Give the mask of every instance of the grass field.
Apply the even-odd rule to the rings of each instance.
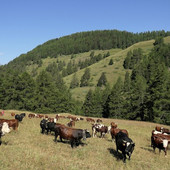
[[[163,150],[160,155],[157,148],[155,154],[150,146],[150,142],[151,132],[157,124],[146,122],[131,121],[125,120],[106,119],[102,119],[104,125],[109,125],[113,121],[117,123],[119,128],[123,128],[128,130],[130,138],[135,142],[135,149],[129,162],[128,158],[126,164],[123,163],[121,154],[116,155],[116,147],[115,143],[111,141],[111,137],[109,133],[103,138],[97,137],[93,138],[89,138],[85,141],[83,141],[85,145],[72,149],[69,143],[65,141],[64,143],[58,141],[56,144],[54,141],[54,135],[42,135],[40,132],[40,123],[41,119],[37,118],[30,119],[28,117],[24,118],[22,123],[20,123],[18,131],[12,131],[8,134],[2,137],[2,144],[0,147],[0,170],[63,170],[84,170],[88,169],[93,170],[122,170],[126,169],[131,170],[168,170],[170,166],[170,154],[169,150],[166,158],[165,159]],[[82,121],[76,122],[76,128],[88,129],[91,133],[91,124],[84,120]],[[12,119],[13,117],[9,114],[13,112],[18,114],[23,112],[12,110],[6,110],[3,118],[7,118]],[[58,122],[65,124],[70,121],[67,119],[62,119]],[[51,113],[50,117],[54,117],[55,115]],[[30,112],[24,112],[28,115]],[[62,115],[68,115],[67,113]],[[168,126],[163,126],[169,128]]]

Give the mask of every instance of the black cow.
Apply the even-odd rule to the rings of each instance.
[[[2,132],[2,128],[3,124],[1,122],[0,125],[0,146],[2,142],[1,141]]]
[[[115,137],[116,143],[116,148],[118,153],[118,150],[122,151],[123,157],[123,161],[125,164],[126,160],[126,155],[130,156],[129,157],[129,161],[130,159],[130,158],[135,146],[135,143],[127,136],[128,135],[120,131]]]
[[[87,138],[91,137],[90,133],[89,132],[89,131],[81,129],[76,129],[68,127],[64,125],[58,124],[56,124],[55,127],[55,137],[54,141],[57,142],[57,138],[59,134],[61,142],[63,140],[61,139],[66,139],[70,141],[71,143],[71,145],[72,149],[75,145],[78,146],[81,142],[82,137],[84,141]]]
[[[55,127],[56,123],[54,122],[47,122],[47,129],[46,127],[47,135],[49,131],[51,134],[52,130],[54,132],[55,131]]]
[[[46,129],[47,131],[47,124],[48,120],[44,119],[42,121],[41,119],[40,125],[41,129],[41,133],[44,134],[45,132]]]
[[[20,115],[24,117],[26,116],[26,113],[21,113]]]
[[[16,117],[14,118],[20,122],[23,120],[24,116],[22,115],[15,114],[17,115],[14,116]]]

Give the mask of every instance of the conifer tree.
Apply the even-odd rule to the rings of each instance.
[[[82,77],[81,78],[80,83],[80,87],[87,86],[89,85],[90,75],[90,69],[88,68],[86,68],[84,73]]]
[[[104,72],[103,72],[100,77],[98,81],[97,86],[101,87],[106,85],[107,81],[106,77]]]
[[[109,117],[120,118],[124,116],[123,113],[124,115],[123,106],[123,102],[124,102],[122,93],[123,89],[123,83],[120,77],[119,77],[115,85],[114,85],[110,95],[108,97],[106,104],[106,109],[109,114]]]
[[[110,59],[109,64],[109,65],[113,65],[113,59]]]
[[[73,76],[72,80],[70,84],[70,88],[72,89],[78,87],[79,85],[79,81],[76,75],[76,72]]]

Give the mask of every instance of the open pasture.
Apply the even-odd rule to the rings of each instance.
[[[2,137],[2,144],[0,147],[0,169],[5,170],[15,170],[13,169],[21,170],[25,169],[30,170],[56,170],[60,169],[69,170],[87,169],[94,170],[109,170],[138,169],[165,170],[170,168],[170,150],[168,150],[167,157],[164,157],[164,153],[162,150],[160,156],[157,148],[156,151],[156,155],[150,145],[151,132],[157,124],[147,122],[143,122],[123,120],[107,119],[103,119],[103,124],[109,126],[112,121],[118,123],[118,128],[127,129],[129,133],[129,137],[135,142],[135,148],[130,161],[127,158],[126,164],[123,163],[121,154],[116,154],[116,147],[115,143],[111,141],[111,137],[110,134],[106,134],[105,138],[100,138],[98,133],[98,137],[85,139],[86,141],[81,140],[85,145],[81,145],[76,148],[72,149],[69,142],[65,141],[64,143],[60,142],[59,137],[57,143],[54,142],[54,135],[44,135],[40,133],[40,118],[33,118],[31,119],[27,117],[30,112],[25,112],[27,115],[19,125],[18,131],[11,130],[11,132]],[[90,123],[85,120],[81,120],[76,123],[75,128],[87,129],[92,133],[91,127],[92,127],[91,123]],[[0,118],[4,118],[13,119],[11,115],[12,112],[17,113],[24,113],[20,111],[9,110],[5,110],[5,115],[0,117]],[[70,121],[67,119],[59,119],[59,123],[65,124]],[[51,117],[55,117],[56,114],[47,114]],[[65,113],[64,115],[70,115]],[[163,126],[169,128],[168,126]]]

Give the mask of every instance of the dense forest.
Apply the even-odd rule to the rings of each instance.
[[[77,33],[48,41],[43,44],[38,46],[34,49],[25,54],[22,54],[7,65],[8,68],[20,70],[20,71],[24,72],[27,65],[37,64],[37,65],[41,66],[42,62],[42,59],[49,57],[54,58],[56,58],[61,55],[76,54],[89,51],[92,50],[103,50],[115,48],[120,48],[124,49],[138,42],[143,41],[154,39],[159,36],[164,37],[169,36],[170,32],[165,32],[164,30],[160,31],[155,31],[149,32],[151,31],[140,33],[133,33],[125,31],[111,30],[106,30],[102,31],[98,30],[99,31],[93,31],[83,32]]]
[[[127,70],[124,79],[118,78],[117,82],[112,86],[108,83],[104,72],[102,72],[97,84],[95,90],[90,89],[87,94],[84,101],[82,102],[74,100],[71,95],[70,90],[78,86],[80,87],[91,86],[89,81],[91,72],[88,66],[93,64],[109,56],[109,53],[103,55],[95,55],[93,51],[90,54],[90,59],[78,63],[78,65],[70,62],[66,66],[64,62],[53,63],[43,70],[35,77],[20,69],[14,66],[21,58],[21,63],[28,64],[29,60],[34,62],[34,55],[32,57],[32,61],[29,57],[29,51],[25,56],[21,56],[5,66],[0,66],[0,108],[5,109],[27,110],[39,113],[58,113],[67,112],[87,116],[126,119],[148,121],[161,123],[170,125],[170,74],[169,70],[170,64],[170,44],[164,44],[163,37],[167,35],[164,31],[143,33],[139,34],[133,34],[125,32],[116,32],[129,35],[132,35],[134,39],[129,42],[133,43],[144,39],[150,39],[153,35],[155,38],[154,47],[149,54],[145,55],[140,48],[128,52],[123,64],[123,68]],[[70,84],[69,89],[63,80],[64,74],[64,67],[67,75],[74,73],[73,79]],[[79,81],[77,78],[76,72],[78,67],[81,68],[85,68],[84,73]],[[78,36],[77,42],[82,35],[82,40],[87,38],[85,33],[83,33]],[[36,55],[38,50],[43,45],[34,49],[31,53]],[[59,39],[57,40],[52,40],[44,44],[58,43]],[[80,33],[66,37],[71,41],[73,37],[77,37],[77,36]],[[100,34],[101,31],[91,32],[87,32],[87,34]],[[114,48],[113,44],[107,47],[105,46],[99,48]],[[107,31],[103,31],[103,40],[108,37],[104,36]],[[125,48],[131,44],[122,46],[120,47]],[[110,60],[109,65],[113,64],[113,60]],[[112,35],[112,31],[108,31],[110,36]],[[71,51],[77,53],[83,51]],[[40,64],[42,62],[35,57]],[[70,49],[74,47],[71,44]],[[140,36],[144,38],[139,39]],[[90,36],[89,38],[89,45],[90,43]],[[69,50],[68,51],[64,53],[69,53]]]

